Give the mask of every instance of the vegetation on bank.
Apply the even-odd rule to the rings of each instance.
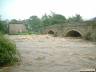
[[[4,36],[5,36],[3,35],[4,33],[6,33],[6,29],[5,28],[6,27],[2,21],[0,21],[0,67],[3,67],[3,66],[10,66],[10,65],[13,65],[20,61],[20,55],[19,55],[19,52],[17,51],[15,43]],[[2,34],[3,33],[3,34]]]
[[[0,67],[5,66],[13,65],[17,63],[19,60],[19,54],[16,48],[16,46],[12,41],[5,37],[0,33]]]
[[[4,34],[4,33],[8,33],[8,23],[6,21],[0,20],[0,32]]]

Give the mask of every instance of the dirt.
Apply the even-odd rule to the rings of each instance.
[[[78,38],[63,37],[63,38],[48,36],[50,35],[11,35],[8,37],[16,42],[17,49],[19,50],[19,53],[20,51],[22,61],[20,65],[14,66],[9,69],[8,72],[80,72],[80,70],[85,69],[91,69],[89,68],[93,69],[96,68],[96,42],[85,41],[85,40]]]

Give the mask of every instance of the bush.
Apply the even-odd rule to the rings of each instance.
[[[96,32],[92,33],[91,38],[92,41],[96,41],[96,33],[94,33]]]
[[[6,21],[1,21],[0,19],[0,32],[5,33],[9,32],[8,31],[8,29]]]
[[[5,66],[7,66],[17,64],[15,63],[19,61],[19,55],[16,49],[16,45],[10,41],[10,40],[6,38],[0,33],[0,67]]]
[[[87,33],[87,35],[85,37],[86,40],[95,41],[96,41],[96,32],[92,32],[94,33]]]
[[[91,38],[91,36],[90,38],[91,34],[92,33],[88,32],[85,37],[86,40],[90,40]]]

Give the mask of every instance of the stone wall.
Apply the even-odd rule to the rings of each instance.
[[[25,25],[23,24],[9,24],[9,34],[14,34],[22,32],[26,32],[27,31]]]

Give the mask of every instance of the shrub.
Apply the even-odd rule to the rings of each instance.
[[[6,38],[0,33],[0,67],[5,66],[9,66],[10,65],[17,64],[15,63],[19,61],[19,55],[17,50],[16,49],[16,45],[15,44],[11,42],[12,41]]]
[[[91,34],[92,33],[88,32],[85,37],[86,40],[90,40],[91,38],[91,36],[90,38]]]
[[[0,19],[0,32],[5,33],[9,32],[8,31],[7,22],[5,21],[1,21]]]
[[[94,33],[96,32],[92,33],[91,37],[92,41],[96,41],[96,33]]]

